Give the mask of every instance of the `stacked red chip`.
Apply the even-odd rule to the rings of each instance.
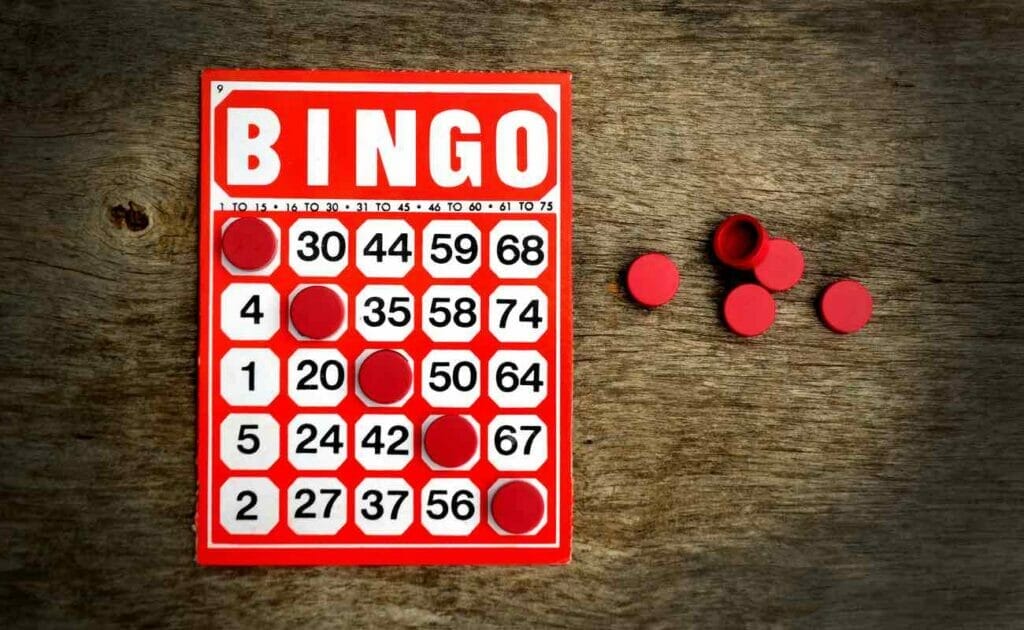
[[[723,305],[723,317],[727,326],[736,334],[749,337],[762,334],[770,328],[775,319],[776,305],[771,293],[787,291],[796,285],[803,276],[805,264],[803,255],[799,247],[789,240],[770,237],[767,231],[755,217],[744,214],[736,214],[728,217],[720,223],[713,236],[713,248],[716,258],[724,264],[735,269],[751,272],[755,281],[741,284],[728,292]],[[863,327],[870,317],[872,309],[871,295],[864,286],[853,280],[840,280],[826,288],[819,303],[820,314],[826,326],[838,333],[852,333]]]
[[[747,282],[733,288],[725,298],[722,311],[723,318],[728,328],[738,335],[748,337],[761,335],[771,327],[775,320],[776,304],[770,293],[785,291],[795,286],[802,276],[804,269],[804,259],[798,247],[787,239],[771,238],[764,226],[754,217],[746,214],[734,214],[722,221],[714,233],[712,244],[715,257],[725,265],[741,271],[751,272],[756,282]]]

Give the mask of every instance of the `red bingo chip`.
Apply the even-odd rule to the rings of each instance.
[[[767,331],[773,324],[776,313],[776,305],[770,293],[764,288],[756,284],[748,283],[736,287],[726,296],[723,311],[725,322],[729,329],[738,335],[746,337],[751,337],[760,335]]]
[[[263,268],[272,262],[277,250],[277,239],[271,227],[263,220],[253,217],[242,217],[228,224],[223,233],[221,244],[223,254],[232,265],[244,271],[253,271]]]
[[[341,326],[344,320],[344,305],[340,296],[333,290],[324,286],[309,286],[299,291],[292,300],[290,308],[290,317],[295,330],[304,336],[313,339],[323,339],[334,335]]]
[[[424,437],[424,447],[428,456],[437,465],[446,468],[458,468],[468,463],[476,453],[478,440],[476,431],[472,423],[461,415],[445,415],[436,419],[427,426]]]
[[[524,534],[536,528],[543,518],[545,508],[544,499],[540,491],[531,483],[525,481],[515,480],[502,485],[494,494],[491,501],[491,516],[497,525],[506,532],[512,534]]]
[[[365,395],[378,404],[392,404],[401,400],[408,394],[412,385],[412,368],[408,360],[400,352],[385,349],[376,351],[365,358],[360,368],[358,378],[359,385]]]
[[[822,319],[826,326],[837,333],[846,334],[856,332],[865,326],[871,317],[873,308],[873,300],[869,291],[859,282],[850,279],[846,279],[832,283],[823,291],[819,306]]]
[[[757,266],[764,258],[768,250],[769,235],[766,230],[755,217],[745,214],[734,214],[723,220],[715,231],[712,242],[714,254],[722,263],[735,269],[750,270]]]
[[[641,305],[652,308],[660,306],[670,301],[677,291],[679,284],[679,275],[677,267],[668,256],[658,253],[649,253],[636,258],[627,270],[626,281],[627,288],[631,296]]]
[[[776,292],[785,291],[795,286],[803,275],[805,263],[803,255],[799,248],[792,242],[784,239],[775,238],[769,240],[766,254],[764,258],[753,270],[756,279],[764,287],[770,291]]]

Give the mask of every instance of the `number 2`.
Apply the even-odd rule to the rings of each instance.
[[[257,515],[249,513],[257,506],[257,497],[256,493],[250,490],[245,490],[238,493],[236,500],[240,502],[245,501],[249,502],[240,508],[236,515],[236,520],[243,521],[254,521],[258,519]]]

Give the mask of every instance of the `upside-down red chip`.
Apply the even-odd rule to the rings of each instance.
[[[751,283],[736,286],[725,298],[723,309],[723,317],[728,328],[738,335],[748,337],[761,335],[771,327],[776,315],[776,305],[771,295],[764,287]]]
[[[767,252],[769,237],[768,232],[755,217],[745,214],[734,214],[723,220],[716,229],[712,239],[712,246],[715,256],[725,265],[742,270],[750,270],[757,266],[763,259]]]
[[[649,253],[636,258],[630,266],[626,275],[626,281],[627,289],[634,300],[644,306],[652,308],[663,305],[672,299],[678,288],[680,280],[678,270],[675,264],[668,256],[658,253]]]
[[[403,399],[410,391],[412,384],[412,368],[405,356],[394,350],[385,349],[375,351],[364,359],[359,370],[358,383],[363,393],[374,402],[386,405],[395,403]]]
[[[515,480],[502,485],[494,494],[490,502],[491,516],[496,524],[504,531],[511,534],[524,534],[530,532],[538,526],[543,518],[545,508],[543,495],[534,485],[526,481]]]
[[[277,250],[277,239],[271,227],[263,220],[253,217],[242,217],[228,224],[223,233],[221,241],[221,245],[224,256],[233,266],[244,271],[253,271],[263,268],[272,262]]]
[[[871,317],[873,309],[873,299],[867,288],[855,280],[845,279],[830,284],[823,292],[819,304],[820,314],[825,325],[836,333],[845,334],[856,332],[865,326]]]
[[[457,468],[469,462],[477,451],[478,434],[470,421],[459,415],[444,415],[432,421],[426,429],[424,437],[424,450],[431,460],[439,466],[447,468]]]
[[[797,284],[803,275],[805,264],[803,255],[799,248],[792,242],[784,239],[774,238],[768,242],[767,252],[764,258],[753,270],[754,276],[761,285],[770,291],[776,292],[788,290]]]
[[[329,287],[316,285],[304,288],[292,299],[289,311],[291,321],[296,331],[306,337],[313,339],[323,339],[329,337],[338,331],[344,321],[344,305],[340,296]]]

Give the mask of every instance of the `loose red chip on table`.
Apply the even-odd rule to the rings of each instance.
[[[745,214],[734,214],[723,220],[716,229],[712,239],[713,250],[716,257],[725,265],[742,270],[750,270],[757,266],[767,254],[769,238],[768,232],[755,217]]]
[[[358,383],[363,393],[370,399],[379,404],[391,404],[402,400],[410,391],[412,383],[412,368],[406,357],[397,351],[384,349],[375,352],[365,358],[360,368],[358,376]]]
[[[299,291],[292,300],[290,307],[290,319],[297,332],[306,337],[313,339],[323,339],[329,337],[338,331],[344,321],[345,314],[342,300],[338,293],[328,287],[322,286],[309,286]]]
[[[847,279],[832,283],[823,291],[819,305],[820,314],[824,323],[833,331],[842,334],[852,333],[861,329],[869,320],[872,314],[873,306],[873,300],[869,291],[860,283],[854,280]]]
[[[458,468],[471,460],[477,449],[477,433],[470,421],[460,415],[445,415],[434,420],[426,429],[424,439],[424,448],[427,454],[433,462],[440,466],[448,468]]]
[[[272,262],[277,250],[277,239],[271,227],[263,220],[253,217],[242,217],[228,224],[223,233],[221,241],[221,245],[224,255],[230,263],[239,269],[246,271],[252,271],[260,269]]]
[[[634,260],[627,271],[626,280],[627,289],[632,297],[640,304],[647,307],[655,307],[660,306],[670,301],[677,291],[679,284],[679,275],[677,267],[668,256],[658,253],[647,253]]]
[[[738,335],[748,337],[757,336],[767,331],[773,324],[776,314],[776,305],[770,293],[764,288],[758,285],[750,283],[738,286],[728,293],[725,299],[723,309],[723,317],[728,328]]]
[[[515,480],[502,485],[494,494],[491,500],[490,508],[492,518],[499,527],[510,534],[523,534],[531,531],[537,527],[543,519],[545,506],[543,495],[535,486],[525,481]]]
[[[769,240],[765,257],[753,270],[756,279],[764,287],[770,291],[776,292],[788,290],[798,283],[803,274],[805,265],[803,255],[799,248],[792,242],[784,239],[775,238]]]

